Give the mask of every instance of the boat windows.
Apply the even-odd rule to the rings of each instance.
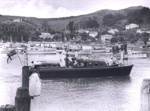
[[[79,66],[83,67],[84,65],[84,63],[82,62],[78,62]]]
[[[102,67],[107,66],[103,63],[100,63],[101,68]]]
[[[93,66],[92,62],[89,62],[88,65],[88,67],[92,67]]]
[[[95,67],[99,67],[99,63],[95,63],[94,66]]]
[[[50,68],[60,67],[60,65],[58,64],[42,64],[42,67],[52,67]]]

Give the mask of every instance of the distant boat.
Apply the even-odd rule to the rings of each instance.
[[[147,58],[147,54],[146,53],[142,53],[139,51],[131,51],[129,52],[128,50],[128,57],[131,58]]]
[[[56,50],[52,49],[54,50],[46,50],[48,51],[42,50],[28,50],[27,53],[30,54],[56,54]]]
[[[52,48],[48,48],[34,47],[30,47],[27,49],[27,53],[30,54],[56,54],[56,49]]]

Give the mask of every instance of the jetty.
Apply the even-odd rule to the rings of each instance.
[[[14,97],[15,105],[11,105],[7,104],[0,107],[0,111],[30,111],[30,103],[29,88],[29,66],[23,66],[22,69],[22,86],[17,89],[15,99]]]

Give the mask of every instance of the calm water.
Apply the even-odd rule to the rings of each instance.
[[[139,111],[140,99],[140,91],[142,80],[145,78],[150,78],[150,59],[133,59],[131,62],[135,65],[131,73],[130,77],[112,77],[94,78],[88,79],[84,78],[80,79],[58,79],[42,80],[42,92],[40,97],[41,101],[39,105],[40,107],[40,111]],[[19,59],[15,58],[11,63],[7,64],[6,59],[7,59],[6,55],[0,55],[0,105],[11,104],[15,105],[14,104],[16,92],[17,88],[21,86],[21,64],[19,61]],[[29,57],[29,61],[42,59],[52,61],[56,61],[58,60],[58,56],[50,55],[32,55],[30,56]],[[23,59],[24,58],[20,56],[22,61]]]

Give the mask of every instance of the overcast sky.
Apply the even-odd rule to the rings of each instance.
[[[150,0],[0,0],[0,14],[5,15],[11,15],[26,16],[30,17],[47,18],[62,17],[69,16],[73,16],[90,13],[103,9],[111,9],[115,10],[122,9],[133,6],[143,6],[150,7]]]

